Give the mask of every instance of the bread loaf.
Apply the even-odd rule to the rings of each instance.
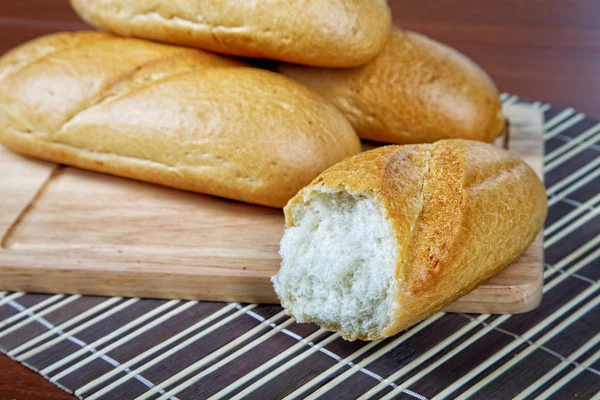
[[[281,244],[280,253],[283,259],[279,273],[273,278],[274,288],[283,306],[300,322],[315,322],[327,329],[338,331],[347,339],[373,340],[391,336],[440,310],[494,275],[519,257],[531,244],[543,225],[547,210],[544,185],[528,165],[504,150],[482,142],[453,139],[430,144],[383,147],[350,157],[327,170],[289,201],[285,208],[286,228]]]
[[[198,50],[164,45],[142,40],[116,37],[105,33],[81,32],[56,34],[37,39],[14,50],[0,59],[0,143],[15,151],[50,161],[164,185],[268,206],[281,207],[300,189],[328,167],[360,150],[359,140],[349,124],[335,107],[305,87],[275,73],[245,67],[239,62]]]
[[[276,67],[278,71],[312,88],[332,101],[349,120],[361,138],[381,142],[402,144],[427,143],[442,139],[459,138],[490,142],[502,133],[505,125],[497,90],[489,77],[475,63],[451,48],[414,32],[394,30],[381,53],[374,59],[362,67],[347,69],[325,69],[282,64]]]
[[[249,0],[187,0],[179,1],[159,0],[155,1],[135,0],[70,0],[77,13],[90,24],[121,35],[151,39],[163,42],[200,48],[216,52],[239,56],[264,58],[309,65],[335,67],[347,67],[361,65],[374,57],[382,48],[390,31],[391,15],[385,0],[310,0],[273,0],[269,1]]]

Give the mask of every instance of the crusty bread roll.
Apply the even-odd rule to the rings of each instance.
[[[440,310],[497,273],[519,257],[530,245],[542,227],[547,211],[546,195],[543,183],[527,164],[504,150],[489,144],[473,141],[454,139],[429,144],[383,147],[350,157],[327,170],[289,201],[285,208],[286,226],[280,250],[283,261],[279,272],[273,279],[275,290],[284,308],[300,322],[315,322],[325,328],[338,331],[347,339],[373,340],[391,336]]]
[[[195,47],[231,55],[271,59],[308,65],[334,67],[349,67],[363,64],[373,58],[382,49],[390,31],[391,15],[386,0],[310,0],[273,0],[269,1],[251,0],[182,0],[178,1],[162,0],[151,1],[139,0],[71,0],[71,4],[79,15],[90,24],[121,35],[151,39],[163,42]]]
[[[443,139],[459,138],[485,141],[490,142],[502,133],[505,125],[497,89],[486,73],[470,60],[453,49],[417,33],[408,31],[394,30],[382,52],[372,61],[361,67],[350,69],[325,69],[283,64],[275,67],[279,72],[300,82],[317,91],[332,101],[350,121],[361,138],[380,142],[401,144],[428,143]]]
[[[0,143],[16,151],[46,160],[183,189],[274,207],[281,207],[300,189],[328,167],[360,150],[360,142],[352,128],[335,107],[305,87],[276,73],[244,67],[238,62],[197,50],[170,46],[137,39],[119,38],[105,33],[81,32],[56,34],[37,39],[14,50],[0,59]]]

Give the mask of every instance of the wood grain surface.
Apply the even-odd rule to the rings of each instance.
[[[573,107],[596,118],[600,118],[600,81],[597,77],[600,65],[600,2],[593,0],[534,0],[526,2],[519,0],[430,0],[406,1],[390,0],[395,23],[404,28],[417,30],[449,44],[463,52],[483,66],[498,84],[500,90],[514,93],[526,98],[549,102],[560,107]],[[23,0],[0,2],[0,54],[18,44],[40,35],[57,31],[82,29],[86,27],[72,11],[67,0]],[[74,398],[45,381],[42,377],[0,355],[0,392],[13,399],[43,399]]]
[[[0,398],[4,400],[59,400],[74,399],[75,397],[68,393],[60,389],[34,372],[3,355],[0,355]]]

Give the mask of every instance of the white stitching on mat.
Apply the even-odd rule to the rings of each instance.
[[[590,181],[600,174],[600,168],[593,170],[600,165],[600,157],[583,166],[566,177],[557,182],[547,189],[547,193],[550,199],[549,204],[551,206],[557,201],[586,185]],[[557,192],[565,187],[558,195]]]
[[[566,272],[564,276],[560,278],[555,279],[546,286],[544,288],[544,293],[550,290],[567,277],[572,274],[577,270],[580,269],[580,265],[587,265],[588,259],[595,253],[592,253],[571,267],[572,271]],[[587,244],[584,245],[570,254],[565,257],[560,261],[556,265],[564,266],[561,264],[568,265],[577,258],[571,257],[571,255],[575,254],[579,254],[580,250],[585,249],[587,250]],[[503,322],[512,316],[508,315],[498,318],[503,319],[502,323]],[[437,394],[436,397],[440,397],[444,392],[448,390],[448,388],[443,391]],[[595,244],[594,239],[587,243],[590,244]],[[546,273],[544,277],[549,277],[551,274]],[[459,382],[462,378],[455,382],[455,384]],[[551,270],[550,270],[547,272],[556,272]],[[498,319],[494,320],[498,322]],[[495,355],[491,357],[492,359]],[[507,346],[511,346],[510,344]],[[477,369],[478,367],[474,368]]]
[[[600,167],[594,171],[578,181],[570,187],[557,194],[550,194],[548,202],[549,208],[570,194],[577,190],[586,185],[593,180],[600,176]],[[600,158],[597,159],[600,160]]]
[[[215,400],[224,398],[231,399],[237,399],[237,394],[231,397],[231,392],[243,387],[253,379],[265,372],[276,366],[279,362],[284,361],[284,365],[288,363],[283,360],[291,356],[293,361],[298,356],[292,356],[298,352],[302,355],[320,348],[319,345],[328,343],[340,335],[336,334],[327,336],[328,332],[324,329],[320,328],[313,332],[308,336],[297,342],[292,345],[260,365],[252,369],[243,376],[233,381],[227,386],[209,397],[210,400]],[[314,347],[309,347],[306,352],[303,346],[318,338],[322,338],[321,342]]]
[[[119,297],[112,297],[102,303],[87,310],[64,322],[43,334],[37,336],[8,352],[9,356],[14,357],[20,361],[24,361],[29,358],[56,345],[68,337],[87,328],[133,304],[140,299],[130,299],[118,305],[111,307],[116,302],[123,300]],[[87,321],[74,327],[72,325],[77,324],[82,319],[88,318],[91,316],[95,316]],[[53,337],[57,332],[61,332],[56,339],[45,340]],[[117,300],[111,302],[112,298]],[[38,343],[42,341],[45,341],[41,344]],[[109,307],[109,310],[104,310]]]
[[[558,269],[562,267],[561,262],[559,262],[544,272],[543,276],[546,281],[543,288],[543,293],[545,293],[553,288],[559,284],[571,275],[575,273],[586,266],[600,256],[600,247],[589,254],[573,265],[562,275],[551,280],[547,279],[555,273]],[[596,239],[600,239],[599,235]],[[587,243],[594,242],[591,241]]]
[[[585,309],[589,303],[595,300],[587,301],[591,298],[595,299],[597,289],[593,286],[591,286],[578,294],[524,333],[523,336],[528,337],[533,337],[539,334],[543,330],[559,319],[570,313],[570,316],[561,322],[558,326],[571,319],[580,310],[571,313],[574,307],[584,304],[580,309]],[[478,377],[491,366],[504,358],[511,352],[518,348],[523,342],[514,340],[476,366],[449,385],[435,396],[434,399],[441,399],[446,398],[469,382]],[[497,371],[493,371],[478,379],[478,381],[465,392],[455,397],[458,399],[464,398],[468,394],[472,394],[473,390],[479,390],[477,387],[486,380],[485,379]],[[499,368],[501,368],[512,361],[512,359],[503,363]]]
[[[571,224],[576,227],[570,229],[570,231],[574,230],[585,223],[579,220],[587,218],[587,220],[595,218],[600,211],[600,209],[595,208],[595,204],[600,202],[600,193],[599,193],[593,197],[574,209],[570,211],[543,230],[544,238],[546,239],[558,229],[577,218],[580,217],[578,220]],[[568,231],[562,234],[563,236],[568,234]],[[570,204],[570,203],[565,201],[565,203]],[[587,214],[584,212],[589,211]]]
[[[484,322],[486,318],[482,319],[479,317],[483,326],[490,326],[494,329],[509,335],[523,342],[524,339],[515,334],[504,330],[505,329],[495,327],[499,321],[503,322],[509,318],[510,318],[510,314],[496,319],[490,324]],[[546,351],[560,359],[563,362],[565,358],[552,350],[542,346],[542,350],[546,350]],[[587,265],[587,259],[593,254],[590,254],[581,261],[572,267],[578,269],[577,264],[583,263],[583,265]],[[563,274],[566,274],[565,277],[571,276],[575,272],[568,272],[562,271]],[[531,340],[526,342],[530,344],[537,348],[540,346],[536,346]],[[463,314],[460,314],[472,320],[472,321],[476,319],[474,319]],[[555,284],[547,288],[548,290],[557,285]],[[596,284],[593,280],[592,284]],[[388,398],[385,395],[384,398]],[[567,259],[568,257],[564,258]]]
[[[600,123],[598,123],[593,126],[580,133],[570,141],[567,142],[551,151],[543,157],[544,163],[550,163],[566,154],[570,151],[575,147],[584,143],[591,138],[596,136],[600,130]],[[592,143],[586,148],[590,148],[595,145]]]
[[[357,365],[352,362],[345,362],[344,364],[356,369],[377,380],[381,382],[387,381],[379,375],[363,367],[357,367]],[[323,353],[334,359],[338,362],[343,362],[343,358],[336,354],[326,349],[321,347],[318,351]],[[286,329],[282,329],[281,332],[295,339],[296,340],[300,341],[304,338]],[[427,400],[427,398],[415,392],[408,390],[404,390],[403,392],[421,400]],[[257,314],[253,312],[245,312],[250,316],[262,322],[264,318]],[[315,343],[309,342],[306,344],[311,347],[315,347]],[[387,383],[394,388],[398,387],[393,382]]]
[[[571,117],[577,111],[572,108],[568,108],[561,111],[553,117],[545,122],[544,125],[544,130],[546,131],[554,127],[565,120],[566,119]]]
[[[597,333],[595,336],[589,339],[582,345],[569,354],[567,362],[561,362],[547,372],[542,376],[534,381],[513,398],[515,400],[524,400],[530,396],[533,393],[545,385],[557,375],[566,368],[570,366],[570,362],[579,359],[597,345],[600,340],[600,333]],[[577,364],[585,364],[586,360],[582,362]]]
[[[485,327],[490,327],[490,329],[494,329],[511,336],[516,339],[520,339],[522,343],[524,339],[513,333],[505,330],[501,328],[496,328],[497,325],[504,322],[509,319],[512,315],[505,315],[498,318],[494,320],[490,323],[483,322],[489,317],[489,313],[485,318],[480,317],[476,319],[471,317],[464,314],[460,314],[463,316],[468,318],[472,321],[481,321],[481,324]],[[565,361],[565,358],[556,352],[552,350],[542,346],[544,348],[541,350],[545,350],[560,359],[561,361]],[[390,393],[382,398],[383,399],[388,398],[394,392],[390,392]],[[535,346],[533,347],[538,347],[531,340],[526,342]],[[572,274],[562,271],[568,276]],[[410,382],[412,378],[407,381]],[[442,363],[443,365],[447,360]],[[418,380],[422,379],[421,376]],[[411,382],[410,385],[415,382]],[[403,383],[403,385],[407,383]]]
[[[501,376],[513,368],[537,350],[542,345],[553,339],[562,332],[565,331],[580,318],[588,314],[600,304],[600,297],[594,294],[595,290],[591,290],[592,298],[578,309],[572,312],[563,320],[540,337],[536,339],[533,346],[530,346],[520,351],[511,358],[479,380],[465,391],[455,398],[458,400],[465,400],[470,398]],[[526,332],[523,336],[531,338],[541,333],[545,328],[550,326],[553,321],[551,319],[550,324],[545,323]],[[508,349],[509,350],[500,354],[506,358],[512,351],[517,349],[522,342],[516,342],[513,340],[517,345]],[[592,286],[582,293],[588,295],[588,290],[595,287]]]
[[[460,343],[452,347],[448,345],[453,343],[467,335],[471,331],[475,330],[478,326],[477,321],[472,321],[461,328],[407,364],[390,375],[386,379],[395,382],[416,369],[416,373],[411,377],[403,380],[396,389],[384,395],[381,400],[391,398],[403,389],[410,387],[413,383],[417,382],[426,376],[431,372],[479,339],[486,336],[489,331],[484,328],[476,331],[465,339]],[[357,400],[366,400],[371,398],[385,388],[383,385],[377,385],[361,395]],[[421,367],[425,362],[432,359],[438,354],[441,356],[424,368]],[[483,314],[478,317],[478,320],[484,320],[490,318],[491,314]],[[496,324],[501,323],[501,319],[497,319],[492,323]]]
[[[50,331],[56,326],[42,317],[38,317],[36,313],[29,311],[30,317],[34,317],[34,320]],[[121,364],[119,362],[107,355],[100,355],[101,359],[114,367],[115,367]],[[68,336],[67,340],[83,348],[88,344],[73,336]],[[16,301],[9,301],[7,304],[21,312],[27,309]],[[143,384],[150,388],[155,385],[147,379],[140,375],[136,375],[135,378],[139,380]],[[49,379],[48,375],[41,374],[40,370],[34,367],[30,364],[27,364],[29,368],[34,370],[45,378]],[[96,353],[96,349],[91,348],[89,352]],[[70,390],[68,390],[69,393],[74,393]],[[4,297],[2,294],[0,297]]]
[[[570,276],[581,280],[593,285],[598,283],[595,281],[585,276],[576,273],[572,273],[568,275]],[[562,274],[567,274],[569,273],[560,267],[556,269],[556,270]],[[544,267],[547,271],[548,270],[554,267],[548,263],[544,263]]]
[[[560,134],[554,137],[555,139],[559,139],[564,142],[570,142],[576,139]],[[593,149],[599,151],[600,151],[600,145],[592,145],[588,148]]]
[[[97,350],[98,356],[93,354],[88,356],[63,370],[53,375],[51,381],[57,381],[83,367],[102,355],[107,353],[167,320],[193,306],[195,302],[190,301],[183,303],[176,307],[170,307],[173,305],[179,304],[181,300],[172,300],[141,316],[100,339],[97,340],[91,344],[95,346],[106,343],[133,328],[137,326],[135,330],[123,336],[99,350]],[[68,356],[43,369],[42,372],[48,374],[68,364],[81,355],[85,354],[86,349],[79,349],[79,351]],[[166,311],[163,315],[159,314]]]
[[[155,345],[123,363],[121,367],[110,371],[98,377],[75,390],[76,394],[82,395],[102,384],[102,388],[85,397],[90,399],[102,396],[102,392],[109,392],[131,378],[132,375],[144,371],[152,365],[186,347],[190,343],[202,337],[209,331],[213,329],[216,325],[229,318],[228,316],[207,328],[200,330],[204,326],[214,321],[218,318],[226,314],[233,308],[235,303],[228,305],[224,306],[208,315],[190,326],[178,332],[167,339]],[[133,372],[110,383],[104,383],[119,373],[121,368],[130,367],[134,368]],[[176,345],[161,353],[155,354],[176,343]],[[154,356],[152,359],[148,360],[149,356]]]
[[[26,314],[31,316],[30,317],[18,322],[6,329],[0,332],[0,337],[3,337],[20,329],[24,326],[28,325],[35,321],[36,317],[40,317],[55,311],[60,308],[76,300],[82,296],[78,295],[72,295],[64,299],[54,303],[48,307],[43,309],[38,315],[32,312],[37,311],[32,307],[23,311],[28,313]],[[59,299],[63,297],[63,295],[58,295],[56,296],[52,296]],[[29,314],[29,312],[33,313],[34,314]],[[44,304],[44,308],[45,306],[48,304]]]
[[[578,154],[586,150],[591,146],[595,144],[600,141],[600,122],[595,127],[594,136],[588,138],[583,141],[573,148],[559,156],[553,159],[544,165],[544,171],[549,172],[553,170],[571,159]]]
[[[568,362],[572,364],[581,368],[580,364],[575,361],[570,361],[566,357],[555,351],[543,345],[537,345],[530,339],[525,339],[519,335],[499,327],[492,327],[492,329],[512,337],[519,340],[523,343],[536,348],[544,351],[554,356],[560,360],[564,362]],[[590,367],[587,367],[586,370],[600,376],[600,371]],[[476,321],[475,318],[463,313],[458,314],[472,321]],[[486,327],[490,324],[483,321],[477,321],[477,322]]]
[[[136,397],[136,400],[141,400],[153,397],[158,389],[164,389],[169,391],[159,399],[164,400],[172,397],[189,386],[184,385],[191,382],[198,374],[194,375],[172,389],[167,389],[204,366],[209,365],[211,361],[218,360],[221,356],[234,349],[241,344],[267,327],[265,323],[255,326],[236,338],[223,345],[189,365],[185,368],[158,383],[156,388],[147,391]],[[221,327],[226,325],[231,321],[241,316],[247,316],[245,313],[250,309],[255,308],[258,304],[249,304],[216,323],[198,334],[159,356],[156,360],[166,357],[170,353],[175,353],[181,351],[190,344],[198,340],[203,336],[212,332]],[[209,370],[233,355],[231,354],[207,368],[202,372]],[[155,360],[151,362],[139,367],[140,369],[149,367]],[[288,325],[294,320],[289,319],[281,323]],[[272,318],[278,319],[285,315],[280,313]],[[250,344],[245,344],[247,345],[232,354],[237,354]],[[89,399],[98,398],[100,392],[98,392]],[[268,333],[260,336],[264,338],[268,338]],[[235,306],[239,303],[233,303],[229,306]],[[111,387],[110,384],[107,389]]]
[[[303,337],[292,332],[286,329],[282,329],[281,332],[299,341],[303,339]],[[324,348],[321,348],[321,352],[322,352],[335,359],[338,361],[342,361],[342,358],[336,354]],[[262,322],[266,319],[254,312],[250,311],[245,313],[257,320]],[[276,328],[276,324],[272,323],[267,325],[272,328]],[[312,347],[315,343],[309,342],[308,345]]]
[[[559,232],[553,235],[549,238],[545,237],[544,249],[546,249],[560,241],[575,231],[600,215],[600,208],[595,210],[587,213],[571,223],[570,225]]]
[[[44,299],[24,310],[1,321],[0,322],[0,328],[4,328],[27,316],[28,316],[27,311],[36,311],[37,309],[44,308],[54,303],[56,304],[58,301],[64,298],[65,295],[59,294]],[[19,293],[14,293],[9,296],[5,297],[3,301],[7,303],[12,300],[22,296],[18,296]],[[2,332],[0,332],[0,337],[6,335]]]
[[[304,348],[305,341],[297,342],[296,345],[301,349],[300,353],[294,356],[276,368],[276,364],[280,360],[285,360],[286,357],[283,357],[287,351],[282,353],[262,366],[256,369],[251,373],[243,377],[241,381],[237,381],[231,384],[215,395],[211,396],[211,399],[219,399],[226,396],[231,400],[244,400],[249,394],[254,392],[262,386],[267,384],[280,375],[317,352],[321,348],[341,337],[340,333],[334,333],[323,339],[313,347]],[[268,373],[251,384],[249,380],[257,376],[264,371]],[[243,387],[241,391],[230,397],[229,393],[239,387]],[[275,368],[268,372],[271,367]],[[292,350],[294,346],[293,347],[287,350]]]
[[[304,398],[307,399],[317,399],[349,378],[356,372],[359,367],[364,367],[374,362],[412,337],[438,320],[446,314],[443,312],[439,312],[429,318],[422,321],[408,330],[399,335],[394,339],[383,345],[377,350],[370,355],[364,358],[356,364],[356,368],[351,368],[324,384]],[[305,386],[311,383],[309,382],[303,386]]]
[[[158,386],[166,388],[176,385],[160,398],[154,400],[166,400],[169,396],[173,397],[204,378],[249,352],[278,334],[280,330],[290,325],[296,321],[292,318],[287,317],[284,311],[281,311],[262,322],[235,339],[213,351],[177,373],[159,383]],[[152,396],[149,391],[135,400],[141,400]],[[242,313],[246,318],[248,315],[244,313],[249,309],[247,308],[239,310],[236,313]],[[275,321],[280,321],[274,328],[268,329],[271,323],[275,323]],[[218,359],[218,361],[209,366],[209,363]],[[201,371],[199,371],[203,366],[208,366]],[[253,340],[248,340],[255,336],[258,336]]]
[[[554,127],[548,131],[544,133],[543,139],[546,141],[551,139],[562,132],[570,128],[580,122],[584,120],[586,116],[582,113],[578,113],[560,124]]]
[[[311,380],[306,383],[287,395],[284,400],[294,399],[301,395],[321,382],[328,377],[347,365],[352,364],[352,367],[357,368],[361,368],[351,361],[370,351],[381,343],[381,341],[373,341],[358,349],[343,359],[339,360],[338,363],[333,365],[316,376],[311,378]],[[388,385],[392,383],[384,378],[381,382],[385,382]],[[372,378],[376,379],[378,378],[374,377]]]
[[[0,300],[0,306],[4,305],[4,304],[13,299],[23,296],[26,293],[22,292],[14,292],[7,296],[4,296],[9,292],[5,291],[2,291],[4,292],[0,292],[0,297],[4,297],[2,298],[4,299]],[[1,325],[1,321],[0,323]]]
[[[574,379],[586,369],[581,368],[577,369],[578,368],[574,369],[554,383],[547,389],[535,398],[535,400],[546,399],[550,397],[563,387],[566,384],[570,382]],[[596,351],[595,353],[581,363],[583,365],[590,365],[595,362],[600,358],[600,351]],[[600,392],[599,392],[590,399],[595,400],[600,399]]]
[[[589,211],[595,211],[596,207],[591,205],[587,205],[583,203],[573,199],[567,198],[569,197],[565,197],[559,200],[560,201],[564,202],[573,206],[586,208]]]
[[[590,252],[590,250],[593,252],[596,245],[600,244],[600,235],[599,235],[585,243],[581,246],[569,254],[552,266],[548,271],[544,272],[544,280],[555,273],[555,269],[561,268],[571,264],[574,261],[582,257],[582,255],[586,254]]]

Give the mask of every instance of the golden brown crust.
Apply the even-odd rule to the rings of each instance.
[[[390,324],[381,331],[357,336],[361,339],[373,340],[393,335],[440,310],[499,272],[517,258],[529,247],[540,230],[546,217],[547,205],[544,185],[528,165],[508,152],[489,144],[464,140],[443,140],[432,144],[400,146],[387,146],[353,156],[328,169],[290,201],[285,208],[286,226],[293,225],[291,210],[293,206],[310,198],[312,192],[322,185],[328,188],[343,188],[353,194],[366,194],[376,197],[386,210],[396,233],[400,252],[396,269],[397,283],[395,300],[389,312]],[[343,333],[347,337],[356,337],[355,333]]]
[[[382,52],[374,59],[362,67],[347,69],[325,69],[282,64],[277,67],[278,71],[314,89],[332,101],[350,121],[361,138],[382,142],[403,144],[432,142],[442,139],[460,138],[490,142],[504,131],[502,109],[497,90],[489,77],[473,62],[453,49],[414,32],[394,30]]]
[[[360,143],[350,125],[334,107],[305,87],[275,73],[244,67],[243,63],[198,50],[159,44],[142,40],[121,38],[102,33],[83,32],[49,36],[24,45],[0,60],[0,143],[16,151],[47,160],[107,173],[268,206],[281,207],[300,189],[326,168],[344,158],[360,151]]]
[[[374,57],[382,49],[390,30],[392,16],[385,0],[344,0],[333,2],[326,0],[276,0],[267,2],[244,0],[186,0],[182,1],[104,0],[89,1],[71,0],[72,5],[77,13],[90,24],[121,35],[151,39],[163,42],[195,47],[226,54],[249,57],[266,58],[301,64],[334,67],[347,67],[361,65]]]

